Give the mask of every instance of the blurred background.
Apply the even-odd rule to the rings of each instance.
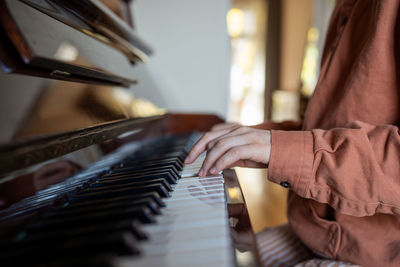
[[[168,110],[183,112],[207,112],[217,114],[229,121],[233,121],[248,125],[257,124],[267,120],[277,121],[300,120],[317,81],[324,40],[330,16],[335,4],[334,0],[207,0],[200,1],[183,0],[138,0],[133,3],[137,30],[149,42],[154,46],[155,52],[149,63],[138,67],[138,76],[147,78],[132,89],[134,94],[145,98]],[[239,177],[249,210],[253,228],[257,233],[266,227],[286,222],[286,189],[267,181],[267,170],[237,168]]]
[[[267,120],[281,121],[286,120],[298,120],[301,115],[301,100],[309,98],[313,91],[318,75],[320,57],[326,30],[335,0],[208,0],[200,1],[184,0],[136,0],[133,5],[136,30],[154,47],[155,53],[147,64],[137,67],[138,76],[142,77],[139,84],[131,89],[136,95],[145,97],[158,105],[169,110],[188,112],[207,112],[216,113],[230,121],[236,121],[245,124],[255,124]]]
[[[233,121],[248,125],[260,123],[265,120],[283,121],[290,120],[300,120],[317,81],[320,59],[330,15],[335,4],[334,0],[136,0],[131,2],[134,30],[154,49],[154,53],[145,64],[133,65],[131,77],[139,81],[128,89],[85,86],[64,81],[60,89],[52,89],[59,81],[0,74],[0,81],[3,87],[0,91],[0,122],[2,126],[0,133],[0,144],[34,135],[49,134],[90,126],[98,123],[125,118],[148,116],[166,112],[207,113],[216,114],[228,121]],[[266,170],[253,170],[239,169],[238,173],[243,173],[242,187],[254,199],[246,199],[248,205],[259,211],[250,217],[257,232],[267,226],[285,222],[285,205],[286,191],[266,181]],[[73,47],[62,44],[54,55],[66,60],[78,58],[78,51]],[[127,5],[115,0],[101,1],[122,18],[127,15]]]

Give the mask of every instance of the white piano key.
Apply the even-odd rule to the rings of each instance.
[[[197,176],[205,155],[203,155],[194,163],[184,167],[182,173],[182,177],[174,187],[171,197],[163,200],[167,206],[162,209],[162,214],[158,216],[155,224],[142,225],[143,230],[149,234],[150,238],[147,242],[141,242],[142,255],[138,257],[123,257],[117,259],[116,266],[202,266],[206,265],[215,266],[233,266],[233,250],[231,242],[226,205],[223,176],[220,174],[201,178]]]
[[[213,238],[199,239],[194,239],[190,240],[178,241],[162,244],[158,244],[152,243],[142,245],[143,253],[144,256],[154,256],[161,255],[161,256],[179,252],[183,254],[184,253],[192,251],[196,251],[210,248],[219,249],[227,247],[226,239],[222,236],[217,236]]]
[[[122,257],[116,262],[116,266],[124,267],[133,266],[164,266],[168,267],[177,266],[219,266],[223,267],[228,266],[234,266],[233,261],[232,254],[230,249],[224,248],[221,250],[217,250],[213,248],[208,248],[200,250],[183,253],[182,252],[172,253],[163,256],[157,257],[142,257],[142,256],[134,258],[132,257]]]
[[[181,173],[181,177],[183,178],[188,177],[197,176],[200,169],[205,158],[206,153],[205,152],[199,156],[193,163],[189,165],[185,165]]]
[[[198,229],[217,226],[225,223],[227,221],[223,218],[213,218],[215,219],[200,220],[192,222],[178,222],[172,225],[165,224],[161,224],[149,226],[147,226],[143,229],[150,234],[157,232],[166,232],[164,233],[170,232],[172,233],[178,231],[182,229],[191,229],[200,228]]]
[[[185,228],[185,227],[180,228],[173,231],[169,228],[164,228],[168,231],[162,231],[158,230],[157,232],[151,232],[150,241],[149,243],[158,243],[163,242],[163,244],[167,242],[182,241],[193,240],[203,238],[201,239],[208,238],[212,238],[218,236],[225,237],[230,234],[225,227],[221,226],[221,224],[210,225],[205,230],[204,227],[199,227],[199,225]],[[202,233],[201,237],[198,233]]]

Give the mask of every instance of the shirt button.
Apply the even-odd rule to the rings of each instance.
[[[343,26],[347,23],[348,19],[348,17],[347,16],[343,17],[343,18],[341,22],[341,26]]]
[[[283,181],[285,182],[280,182],[280,185],[285,188],[290,188],[291,186],[289,182]]]

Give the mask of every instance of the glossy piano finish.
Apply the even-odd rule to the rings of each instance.
[[[55,1],[21,0],[48,15],[53,17],[62,22],[71,26],[84,33],[89,35],[118,49],[124,53],[133,63],[139,60],[144,62],[152,52],[151,48],[141,40],[129,26],[101,3],[97,0],[59,0]]]
[[[21,168],[30,166],[37,163],[61,156],[79,149],[85,147],[112,139],[129,131],[133,131],[161,118],[159,117],[153,117],[153,118],[125,120],[108,124],[91,127],[81,130],[59,134],[22,141],[7,144],[0,147],[0,175],[4,175],[8,172]]]
[[[27,1],[4,0],[0,1],[1,47],[0,59],[3,71],[10,73],[19,73],[50,78],[81,82],[127,86],[135,82],[131,63],[145,60],[152,50],[137,37],[131,28],[98,1]]]
[[[136,118],[118,121],[59,134],[52,135],[13,142],[0,146],[0,177],[12,171],[27,167],[37,163],[52,159],[94,144],[104,143],[104,148],[110,151],[117,149],[120,146],[129,141],[158,136],[162,134],[175,134],[186,133],[192,131],[205,131],[212,125],[223,121],[215,115],[177,114],[169,114],[162,116],[157,116],[145,118]],[[113,138],[113,142],[107,142]]]
[[[5,264],[29,264],[33,266],[69,266],[76,264],[90,266],[190,266],[210,264],[212,266],[235,266],[234,250],[229,229],[227,204],[238,205],[237,199],[242,199],[234,171],[227,170],[222,174],[201,178],[196,175],[204,157],[200,157],[193,165],[185,166],[183,161],[188,151],[200,135],[163,136],[126,144],[114,152],[107,154],[101,153],[95,161],[66,179],[39,191],[35,195],[26,198],[6,209],[0,210],[0,237],[2,235],[0,261]],[[165,177],[166,170],[170,170],[174,179],[170,180]],[[236,197],[229,194],[231,190],[237,191]],[[249,266],[239,261],[237,266]]]
[[[201,114],[170,114],[145,118],[122,117],[122,120],[109,122],[117,118],[114,113],[107,119],[91,122],[82,129],[77,129],[76,124],[64,131],[23,128],[10,143],[0,145],[0,265],[21,264],[33,266],[122,266],[134,264],[150,264],[180,266],[194,265],[229,266],[236,265],[233,258],[225,199],[228,194],[223,190],[228,187],[221,175],[202,179],[196,176],[197,170],[181,179],[184,158],[189,148],[175,135],[198,131],[205,131],[222,120],[216,116]],[[40,77],[84,83],[125,86],[132,82],[129,70],[131,63],[144,59],[151,52],[130,30],[126,25],[116,18],[96,0],[69,1],[3,0],[0,4],[0,62],[3,71]],[[104,117],[104,110],[100,109],[89,114]],[[176,258],[181,252],[189,252],[183,258]],[[158,222],[161,228],[149,224]],[[81,102],[82,106],[88,107],[88,102]],[[66,55],[76,58],[71,62]],[[152,235],[156,242],[151,244]],[[63,120],[55,117],[62,124]]]

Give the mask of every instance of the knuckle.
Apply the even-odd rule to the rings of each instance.
[[[248,131],[249,128],[245,126],[242,126],[238,127],[235,131],[240,134],[242,134]]]
[[[226,165],[227,166],[229,163],[229,158],[226,156],[225,156],[221,158],[217,161],[217,163],[215,164],[218,169],[224,169]]]
[[[196,145],[197,146],[201,146],[208,142],[210,138],[210,135],[207,133],[203,135],[199,140]]]
[[[207,155],[203,163],[203,166],[207,167],[211,165],[214,160],[215,156],[214,153],[207,153]]]
[[[193,156],[197,154],[198,152],[197,153],[198,149],[197,147],[193,147],[189,153],[188,156],[192,157]]]
[[[243,132],[252,132],[253,129],[249,127],[245,126],[244,128],[243,126]]]
[[[205,142],[204,141],[209,139],[213,134],[212,132],[207,132],[202,136],[203,137],[199,140],[201,141]]]
[[[218,123],[219,124],[215,124],[215,125],[211,127],[211,131],[216,130],[217,130],[222,127],[224,126],[224,124]]]
[[[216,144],[216,146],[220,147],[224,147],[227,143],[228,142],[224,139],[220,139],[222,140],[218,140]]]
[[[232,149],[231,152],[231,156],[236,159],[240,157],[241,149],[237,147],[236,147]]]
[[[241,133],[239,132],[243,131],[243,126],[236,128],[233,129],[233,132],[237,133]]]
[[[200,139],[199,140],[197,143],[199,145],[203,145],[208,142],[209,139],[207,135],[205,135]]]
[[[211,142],[207,143],[206,148],[207,146],[207,150],[210,150],[213,146]]]
[[[251,131],[250,133],[249,131],[249,135],[251,139],[251,140],[256,141],[258,141],[260,138],[259,133],[255,131]]]
[[[203,165],[202,166],[203,169],[206,170],[208,169],[209,163],[209,162],[204,161]]]
[[[215,164],[218,169],[223,169],[225,165],[226,166],[227,165],[228,161],[227,157],[223,157],[219,159],[216,163],[217,164]]]
[[[209,166],[209,162],[208,161],[204,161],[202,165],[202,169],[205,170],[207,170]]]

